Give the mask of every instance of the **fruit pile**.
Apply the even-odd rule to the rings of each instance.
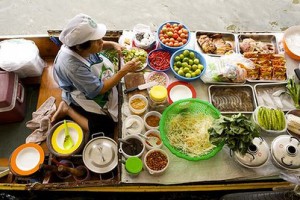
[[[122,52],[124,60],[125,64],[126,63],[130,61],[135,58],[138,58],[139,59],[141,63],[140,68],[141,68],[145,65],[147,57],[147,52],[145,50],[137,48],[133,48],[129,50],[128,49],[124,49]]]
[[[177,74],[186,78],[191,78],[200,75],[204,67],[200,62],[200,60],[196,57],[194,52],[186,49],[187,50],[185,50],[174,58],[174,63],[172,67]]]
[[[189,31],[181,24],[180,23],[176,23],[170,24],[172,23],[165,23],[159,32],[159,38],[162,43],[167,46],[172,47],[178,47],[182,46],[187,43],[189,35]]]

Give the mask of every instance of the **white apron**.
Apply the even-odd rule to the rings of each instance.
[[[87,99],[84,94],[80,91],[79,90],[75,90],[71,92],[71,95],[75,102],[79,104],[82,108],[89,112],[100,114],[109,114],[116,123],[118,120],[118,95],[117,88],[114,86],[108,96],[108,100],[103,107],[102,107],[93,100]],[[64,52],[77,58],[78,59],[90,68],[92,72],[93,73],[103,81],[113,76],[114,72],[114,67],[112,63],[105,57],[100,55],[103,60],[103,62],[92,65],[85,59],[75,52],[64,46],[62,46],[61,49]],[[53,78],[57,80],[57,76],[53,76],[55,77]]]

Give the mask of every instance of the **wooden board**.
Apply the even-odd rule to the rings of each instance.
[[[130,73],[125,76],[124,79],[126,89],[132,88],[145,83],[145,81],[144,76],[142,72],[136,72],[134,73]],[[127,96],[129,98],[134,95],[137,94],[141,94],[147,97],[148,95],[148,93],[146,89],[144,90],[138,90],[131,92],[128,93]]]

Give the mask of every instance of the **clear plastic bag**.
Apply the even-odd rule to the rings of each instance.
[[[151,31],[150,26],[149,26],[142,24],[138,24],[134,26],[133,30],[134,38],[133,36],[135,46],[139,47],[140,48],[145,49],[145,50],[153,48],[155,44],[155,40],[156,41],[154,33]]]
[[[6,71],[11,71],[17,73],[20,78],[41,76],[45,63],[39,55],[39,50],[33,41],[29,40],[21,39],[11,39],[0,42],[0,68]]]
[[[244,58],[242,55],[236,54],[228,54],[230,55],[226,55],[219,57],[206,57],[207,64],[207,68],[205,74],[200,78],[206,83],[222,82],[233,83],[242,83],[246,81],[247,75],[247,69],[252,69],[255,67],[253,62],[248,59]]]

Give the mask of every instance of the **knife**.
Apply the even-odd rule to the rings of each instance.
[[[158,84],[157,82],[153,81],[151,82],[150,82],[134,87],[127,89],[124,90],[124,94],[126,94],[133,91],[138,90],[143,90],[154,86]]]

